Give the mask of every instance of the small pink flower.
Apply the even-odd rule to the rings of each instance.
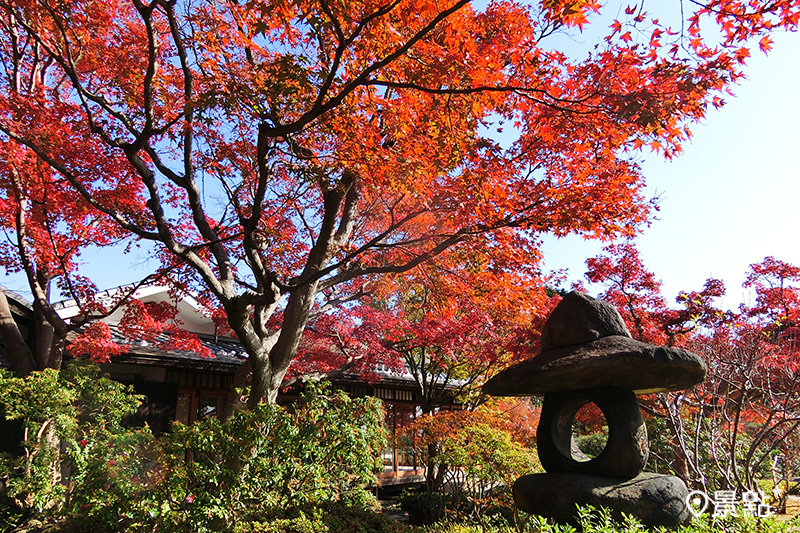
[[[194,496],[192,495],[188,495],[185,499],[186,502],[190,504],[193,503],[194,499]]]
[[[116,464],[114,460],[109,460],[107,463],[108,466],[114,466]]]
[[[84,439],[83,439],[79,441],[80,448],[81,447],[86,447],[88,444],[88,440]]]

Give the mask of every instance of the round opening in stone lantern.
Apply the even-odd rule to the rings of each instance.
[[[646,525],[674,527],[688,519],[687,488],[678,477],[643,472],[649,455],[648,437],[636,395],[685,389],[704,380],[707,367],[699,357],[683,349],[653,346],[633,339],[618,312],[612,305],[577,292],[566,295],[549,317],[542,331],[540,355],[495,375],[483,387],[484,393],[501,396],[545,395],[537,435],[537,445],[540,461],[547,473],[526,475],[518,479],[513,488],[515,504],[524,511],[560,520],[575,520],[578,505],[592,505],[639,517]],[[588,457],[577,447],[573,433],[573,424],[580,409],[587,404],[595,404],[607,421],[608,433],[606,445],[596,457]]]

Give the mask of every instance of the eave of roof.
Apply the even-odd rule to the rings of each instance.
[[[199,341],[212,353],[214,357],[205,357],[189,350],[164,350],[147,342],[129,339],[122,335],[116,325],[110,325],[112,340],[119,345],[127,347],[125,354],[117,357],[124,358],[138,358],[143,361],[152,361],[154,365],[159,360],[176,364],[182,362],[189,366],[193,363],[205,366],[218,366],[223,365],[235,367],[241,365],[247,357],[247,353],[238,342],[219,338],[209,338],[198,334]],[[171,340],[167,334],[161,334],[156,338],[159,343],[168,344]]]
[[[0,289],[6,296],[9,302],[19,307],[31,312],[33,311],[33,307],[32,303],[28,301],[19,294],[0,285]]]

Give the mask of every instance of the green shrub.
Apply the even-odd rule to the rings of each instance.
[[[422,491],[404,491],[400,497],[401,507],[408,512],[410,523],[416,525],[425,525],[432,524],[439,521],[444,517],[446,504],[446,497],[443,493]]]
[[[782,521],[774,517],[728,516],[721,518],[715,518],[708,513],[699,517],[693,518],[689,524],[678,528],[678,533],[786,533],[800,531],[800,524]],[[651,531],[666,533],[674,530],[663,527],[657,528],[646,528],[636,517],[626,516],[620,521],[613,520],[609,511],[602,509],[597,509],[587,506],[579,510],[579,529],[585,533],[615,533],[620,531],[645,533]]]
[[[587,457],[592,458],[599,456],[605,448],[608,440],[608,428],[604,427],[602,431],[577,436],[575,443],[579,450],[587,456]]]
[[[5,507],[0,513],[10,525],[16,526],[27,520],[42,522],[62,521],[68,517],[94,531],[113,531],[122,529],[135,503],[152,490],[150,474],[157,459],[149,460],[145,451],[155,449],[153,435],[146,429],[126,429],[121,426],[122,418],[136,412],[141,398],[133,394],[130,388],[104,377],[97,366],[83,361],[72,361],[60,372],[50,369],[19,378],[6,371],[0,372],[0,388],[3,392],[0,402],[7,419],[21,421],[25,430],[22,455],[15,457],[5,455],[0,462],[0,501]]]
[[[445,524],[442,524],[432,527],[425,528],[423,531],[431,533],[513,533],[513,530],[505,527],[487,529],[481,525],[471,524],[449,523]]]
[[[232,533],[331,533],[326,524],[321,519],[319,510],[312,510],[311,517],[304,513],[300,513],[299,516],[288,518],[280,518],[272,520],[262,521],[253,521],[235,525]]]
[[[782,521],[775,517],[762,518],[746,516],[730,516],[720,519],[715,519],[708,514],[701,517],[693,519],[689,526],[681,528],[681,533],[787,533],[800,531],[800,524],[796,521]]]
[[[346,527],[365,522],[375,531],[391,531],[369,510],[377,502],[363,487],[376,482],[376,473],[382,470],[379,451],[385,446],[382,405],[376,398],[352,399],[341,392],[329,393],[326,387],[311,385],[301,401],[288,408],[263,405],[252,411],[237,411],[226,423],[210,417],[188,427],[177,423],[172,432],[156,440],[148,429],[123,429],[121,420],[135,411],[140,401],[127,387],[103,377],[97,366],[74,362],[59,373],[50,369],[21,378],[0,371],[0,406],[8,419],[23,421],[27,436],[21,457],[0,456],[0,530],[12,530],[24,523],[32,530],[58,526],[61,532],[176,531],[198,532],[228,531],[247,523],[252,531],[313,533],[331,531],[368,531]]]
[[[374,510],[348,505],[341,502],[333,502],[302,510],[296,510],[291,516],[269,519],[262,519],[246,522],[240,522],[234,526],[232,533],[407,533],[409,528]]]
[[[343,500],[351,505],[366,507],[374,503],[374,497],[363,487],[375,483],[382,468],[380,453],[385,444],[381,403],[375,398],[352,399],[342,392],[329,393],[326,387],[311,385],[301,400],[287,409],[264,404],[251,411],[237,411],[225,423],[210,417],[190,426],[176,424],[172,432],[162,439],[168,462],[168,475],[162,486],[160,506],[152,513],[159,530],[227,531],[241,521],[289,520],[293,527],[307,527],[301,515],[292,515],[298,510]]]
[[[340,502],[333,502],[322,507],[322,516],[331,533],[402,533],[409,528],[382,514],[376,509],[366,509],[359,506],[347,505]]]
[[[715,520],[709,514],[693,519],[690,524],[675,529],[659,528],[648,528],[632,517],[626,517],[620,521],[613,520],[608,512],[587,507],[580,510],[580,518],[576,526],[552,524],[542,517],[527,514],[517,527],[506,525],[468,524],[461,523],[442,522],[416,530],[428,533],[575,533],[580,530],[584,533],[648,533],[652,532],[659,533],[795,533],[800,531],[800,521],[783,522],[773,516],[761,519],[750,517],[727,517],[721,520]]]
[[[514,521],[510,488],[519,476],[536,471],[538,467],[533,450],[527,448],[520,442],[514,440],[514,434],[496,410],[487,407],[474,411],[456,411],[418,418],[411,430],[421,432],[423,448],[429,451],[424,463],[435,466],[437,471],[448,473],[439,481],[451,491],[445,500],[445,511],[450,518],[482,524]],[[423,523],[440,517],[434,509],[429,517],[421,513],[417,519],[414,510],[408,510],[412,523]],[[408,503],[420,508],[420,513],[427,512],[424,505]],[[428,487],[437,485],[429,482]]]

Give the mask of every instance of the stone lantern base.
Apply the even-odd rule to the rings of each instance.
[[[603,507],[612,509],[612,515],[618,520],[623,513],[637,517],[644,525],[675,527],[689,520],[690,512],[687,503],[688,490],[682,480],[676,477],[645,472],[632,479],[624,479],[569,473],[546,473],[526,475],[518,479],[513,486],[513,495],[516,506],[523,511],[562,521],[574,521],[576,516],[576,506],[590,505],[597,508]]]

